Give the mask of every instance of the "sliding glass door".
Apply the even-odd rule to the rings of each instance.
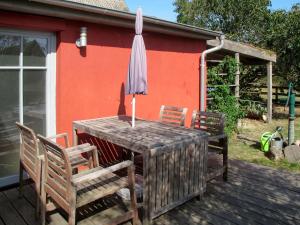
[[[50,123],[51,115],[51,111],[48,110],[55,93],[51,93],[51,82],[55,82],[55,76],[53,66],[55,67],[55,61],[53,49],[55,49],[53,35],[49,34],[15,31],[5,31],[0,29],[0,187],[6,185],[16,182],[19,168],[19,134],[14,122],[18,121],[32,128],[38,133],[45,135],[52,133],[53,127],[49,129],[46,125]]]

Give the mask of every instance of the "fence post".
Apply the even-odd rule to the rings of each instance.
[[[278,87],[275,87],[275,100],[277,104],[279,102],[278,97]]]

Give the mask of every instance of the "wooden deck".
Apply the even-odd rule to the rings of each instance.
[[[229,178],[227,183],[215,180],[208,184],[207,193],[202,201],[192,200],[161,216],[154,220],[154,225],[174,225],[197,224],[217,224],[215,225],[239,224],[243,225],[250,224],[280,225],[287,224],[300,224],[300,175],[295,175],[287,172],[276,170],[239,161],[230,161]],[[35,196],[33,188],[28,184],[25,188],[24,198],[18,198],[18,193],[17,188],[2,191],[0,194],[0,225],[40,225],[39,221],[35,220],[34,212]],[[66,224],[63,218],[58,212],[50,216],[51,225],[57,224],[58,225]],[[103,217],[96,215],[90,220],[83,220],[78,224],[82,225],[99,224]],[[115,211],[105,210],[106,217],[110,217]],[[88,214],[88,209],[83,209],[84,214]],[[101,208],[101,202],[96,208]],[[106,202],[102,205],[110,204]]]

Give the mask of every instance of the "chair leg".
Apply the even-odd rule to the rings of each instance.
[[[40,215],[41,204],[41,200],[40,197],[41,199],[40,193],[41,195],[39,188],[40,187],[36,187],[37,193],[36,208],[35,213],[36,219],[38,219]]]
[[[44,225],[46,224],[46,201],[47,195],[43,187],[42,189],[42,193],[41,198],[42,202],[41,209],[41,224]]]
[[[133,210],[133,214],[132,224],[134,225],[138,225],[139,223],[138,213],[137,202],[136,194],[135,189],[135,178],[134,165],[128,167],[128,176],[129,186],[131,202],[131,210]]]
[[[76,209],[77,208],[73,207],[72,208],[70,211],[68,222],[69,225],[75,225],[76,223]]]
[[[70,225],[75,225],[76,223],[76,192],[75,190],[71,193],[70,206],[69,216],[68,223]]]
[[[20,161],[19,176],[19,197],[22,197],[23,195],[23,171],[24,171],[22,163]]]
[[[223,175],[223,180],[226,181],[228,180],[228,138],[226,137],[224,138],[223,147],[223,166],[224,170]]]

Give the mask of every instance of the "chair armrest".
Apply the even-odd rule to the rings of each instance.
[[[88,143],[84,143],[86,144],[83,144],[68,148],[64,149],[64,151],[69,158],[71,163],[73,157],[73,159],[79,156],[81,156],[82,153],[90,153],[92,154],[88,154],[93,158],[89,158],[88,161],[90,162],[90,166],[93,167],[97,167],[99,166],[98,151],[96,147],[97,146],[93,146]]]
[[[83,172],[72,176],[72,181],[71,181],[74,186],[76,186],[82,183],[90,181],[97,178],[119,170],[133,166],[133,162],[128,160],[117,164],[110,167],[105,168],[99,167],[85,171]]]
[[[64,138],[65,146],[65,148],[68,148],[70,146],[69,143],[68,133],[62,133],[60,134],[59,134],[52,136],[46,138],[52,139],[59,138]]]
[[[85,144],[78,145],[73,147],[71,147],[64,149],[66,153],[69,157],[73,157],[77,155],[82,155],[80,154],[85,153],[93,151],[97,151],[97,148],[95,146],[91,146],[89,143],[85,143]]]
[[[39,155],[38,158],[40,161],[44,162],[45,160],[45,156],[43,155]]]

